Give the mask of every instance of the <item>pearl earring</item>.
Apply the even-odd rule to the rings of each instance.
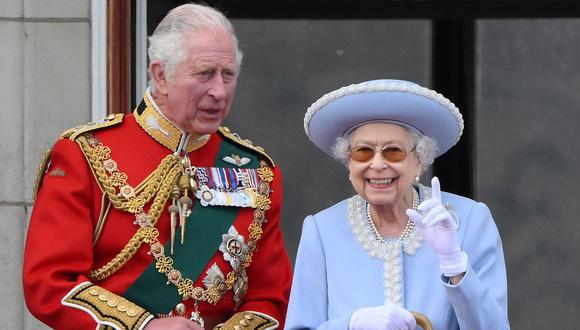
[[[419,183],[420,182],[420,178],[417,174],[417,177],[416,175],[414,179],[415,183]]]

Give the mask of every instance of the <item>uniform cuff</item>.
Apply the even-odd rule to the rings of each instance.
[[[78,309],[88,313],[100,326],[109,326],[119,330],[141,330],[149,320],[154,316],[141,307],[136,305],[128,300],[94,284],[89,282],[85,282],[78,285],[69,292],[61,301],[63,305]]]
[[[224,323],[217,325],[214,330],[250,329],[248,330],[263,330],[278,329],[279,325],[278,321],[272,317],[266,314],[252,311],[243,311],[235,314],[229,319]]]

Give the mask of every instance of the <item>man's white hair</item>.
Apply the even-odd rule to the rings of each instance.
[[[200,31],[212,29],[222,29],[230,33],[234,42],[236,49],[236,68],[239,73],[241,65],[243,54],[239,48],[238,41],[231,23],[222,13],[212,7],[196,4],[184,4],[173,9],[166,15],[149,38],[149,43],[148,54],[150,62],[159,61],[163,67],[165,75],[168,80],[172,80],[175,73],[175,67],[184,60],[186,52],[184,36],[188,33],[194,31]],[[155,83],[151,76],[151,72],[149,72],[149,87],[153,93],[155,90]]]

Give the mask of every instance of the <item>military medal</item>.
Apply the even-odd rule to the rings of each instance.
[[[200,202],[202,206],[207,206],[212,201],[214,197],[212,193],[207,185],[203,185],[197,193],[196,197],[200,199]]]
[[[249,248],[244,241],[244,237],[238,233],[235,227],[231,226],[228,231],[228,233],[222,235],[222,242],[219,247],[219,249],[223,254],[224,259],[229,262],[233,269],[235,270],[239,268],[241,264],[245,259]]]
[[[273,180],[273,172],[266,161],[260,161],[260,169],[246,169],[240,167],[251,163],[251,158],[232,155],[223,160],[234,167],[200,167],[192,166],[187,154],[190,144],[184,149],[182,145],[188,142],[187,138],[176,141],[165,139],[167,133],[173,133],[160,118],[143,122],[137,112],[136,117],[142,127],[156,134],[149,134],[159,141],[164,139],[163,145],[175,151],[164,158],[156,169],[137,188],[127,185],[127,175],[118,169],[115,162],[110,158],[110,150],[96,139],[80,135],[79,140],[93,169],[100,164],[104,170],[96,177],[102,185],[113,188],[104,191],[115,207],[135,215],[135,224],[139,226],[138,230],[119,254],[107,264],[90,272],[91,279],[97,281],[105,279],[122,267],[136,254],[142,244],[150,245],[147,253],[154,258],[153,265],[158,272],[166,276],[168,285],[173,285],[183,302],[193,299],[194,307],[189,319],[203,326],[204,322],[197,307],[201,301],[215,306],[228,291],[232,290],[235,307],[239,306],[247,289],[247,278],[246,269],[252,260],[257,244],[263,233],[262,224],[267,221],[265,213],[270,207],[270,184]],[[191,213],[193,206],[192,198],[199,198],[201,206],[218,205],[255,208],[252,221],[248,228],[247,243],[232,225],[227,235],[222,236],[223,246],[219,246],[225,258],[233,268],[225,275],[216,263],[207,271],[201,286],[195,286],[194,280],[188,278],[174,267],[174,260],[160,240],[160,230],[156,227],[166,204],[170,226],[170,253],[174,254],[174,246],[177,232],[181,232],[181,242],[184,242],[186,222]],[[182,303],[177,305],[174,312],[187,318],[188,308]],[[249,313],[245,319],[252,319]],[[241,327],[247,325],[240,322]]]
[[[232,155],[224,157],[223,159],[224,161],[237,166],[240,167],[247,164],[252,160],[246,157],[240,157],[239,155],[233,154]]]
[[[260,182],[258,174],[256,169],[221,168],[215,167],[197,167],[194,172],[196,181],[199,187],[194,196],[199,199],[202,206],[223,206],[246,207],[255,207],[256,203],[257,189]]]

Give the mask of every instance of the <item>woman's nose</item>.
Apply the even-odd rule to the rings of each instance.
[[[376,170],[381,170],[388,167],[388,163],[387,162],[382,156],[381,152],[375,152],[370,165],[370,168]]]

